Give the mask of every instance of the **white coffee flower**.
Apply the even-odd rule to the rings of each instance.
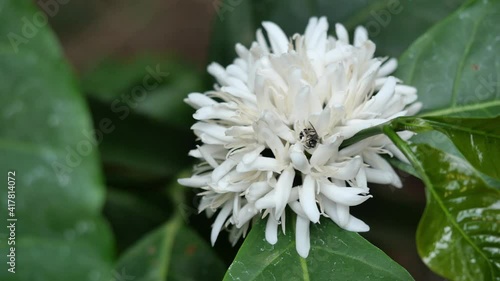
[[[248,49],[240,44],[236,45],[237,59],[226,68],[214,62],[207,69],[217,80],[215,90],[204,93],[191,93],[185,101],[197,110],[193,117],[199,121],[191,127],[203,144],[189,154],[203,161],[195,169],[193,177],[178,180],[181,185],[202,189],[199,210],[212,215],[220,209],[213,225],[211,239],[214,244],[222,227],[229,228],[233,243],[246,234],[252,219],[258,216],[267,219],[265,238],[273,245],[277,242],[278,224],[285,230],[285,209],[288,205],[297,215],[296,228],[296,248],[301,257],[307,257],[310,248],[309,223],[318,223],[322,215],[329,218],[346,230],[360,232],[370,230],[367,224],[349,214],[349,208],[360,204],[371,197],[367,183],[391,184],[401,188],[401,181],[393,169],[379,154],[389,154],[405,160],[401,152],[383,135],[371,137],[346,147],[341,147],[342,142],[362,130],[385,122],[396,117],[415,114],[421,107],[420,103],[412,103],[417,99],[416,89],[403,84],[396,78],[388,75],[397,68],[396,59],[374,58],[375,44],[369,40],[366,29],[359,27],[355,30],[353,46],[349,43],[348,32],[340,23],[335,26],[337,38],[327,35],[328,25],[326,18],[310,18],[304,35],[296,34],[289,39],[278,26],[270,21],[262,23],[268,39],[259,28],[256,34],[257,41]],[[401,137],[408,139],[412,133],[402,131]]]

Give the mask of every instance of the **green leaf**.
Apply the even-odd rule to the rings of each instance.
[[[446,16],[464,2],[463,0],[451,1],[445,1],[423,0],[419,1],[401,0],[359,0],[347,1],[335,0],[331,1],[317,0],[243,0],[237,1],[225,0],[219,5],[211,44],[210,59],[225,65],[231,62],[236,56],[234,49],[235,44],[239,42],[248,47],[254,38],[256,30],[264,20],[270,20],[276,22],[290,36],[297,32],[303,33],[310,17],[315,16],[326,16],[331,26],[330,33],[334,31],[333,23],[342,23],[352,32],[357,25],[363,25],[368,29],[370,38],[377,44],[377,52],[382,56],[398,56],[420,35],[435,23]]]
[[[86,139],[82,132],[91,129],[90,116],[84,100],[77,88],[70,68],[64,59],[59,44],[48,27],[33,24],[33,19],[40,18],[44,12],[36,10],[32,1],[21,1],[0,1],[1,34],[0,45],[0,152],[1,157],[0,168],[4,182],[0,191],[0,218],[4,225],[0,229],[0,246],[1,280],[40,280],[44,281],[73,280],[108,280],[112,270],[113,250],[113,238],[107,223],[100,214],[104,199],[104,189],[97,151],[92,140]],[[8,171],[15,171],[15,204],[15,237],[15,244],[8,245],[6,240],[11,234],[7,228],[8,192],[7,183]],[[8,256],[11,247],[15,247],[16,262],[15,275],[7,271]]]
[[[492,0],[490,1],[472,1],[464,6],[458,11],[435,26],[416,41],[405,53],[400,60],[400,64],[396,76],[400,78],[407,84],[414,86],[418,89],[418,98],[423,104],[421,115],[448,115],[464,117],[478,117],[486,118],[500,115],[500,57],[497,52],[500,48],[500,41],[498,37],[500,30],[500,1]]]
[[[180,214],[170,221],[149,234],[125,252],[125,253],[119,260],[115,268],[123,276],[127,276],[135,281],[196,280],[220,280],[224,273],[225,267],[212,250],[195,232],[184,226]]]
[[[356,233],[340,229],[337,225],[327,219],[318,224],[311,225],[311,249],[307,259],[301,258],[296,252],[293,222],[289,224],[285,236],[280,232],[277,243],[271,246],[264,237],[266,223],[261,220],[253,225],[251,230],[226,274],[224,280],[349,280],[413,280],[407,271],[392,260],[385,254]]]
[[[394,127],[419,132],[423,132],[431,130],[436,130],[448,136],[461,153],[475,168],[489,176],[500,179],[500,166],[497,162],[500,157],[500,128],[498,125],[500,122],[500,117],[488,119],[470,119],[454,118],[438,117],[416,118],[410,117],[408,118],[399,118],[391,122]]]
[[[407,144],[387,125],[385,132],[403,152],[415,168],[426,185],[427,205],[417,231],[417,245],[419,253],[425,263],[435,272],[451,280],[500,280],[500,274],[500,215],[500,190],[487,184],[467,162],[460,158],[438,150],[426,144]]]

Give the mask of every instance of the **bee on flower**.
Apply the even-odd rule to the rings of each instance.
[[[246,233],[254,219],[267,219],[265,235],[267,241],[274,245],[277,241],[279,224],[285,232],[286,207],[296,213],[296,249],[300,256],[307,257],[310,249],[309,223],[319,223],[321,216],[327,217],[344,229],[357,232],[369,231],[369,226],[349,213],[350,207],[358,205],[370,198],[368,183],[389,184],[399,188],[403,185],[393,169],[380,155],[385,154],[406,160],[400,151],[384,135],[370,137],[348,146],[341,146],[344,141],[364,129],[381,124],[400,116],[414,115],[422,106],[417,101],[417,90],[390,75],[397,67],[397,60],[374,57],[375,44],[369,40],[366,28],[356,28],[352,45],[347,31],[340,23],[335,25],[336,38],[327,34],[329,26],[325,17],[310,19],[303,35],[295,34],[290,38],[273,22],[262,22],[265,32],[259,28],[256,33],[256,40],[249,48],[236,44],[237,58],[227,68],[213,62],[207,69],[217,82],[213,89],[204,93],[190,93],[185,101],[197,110],[193,116],[197,121],[191,128],[202,143],[188,154],[200,160],[191,178],[178,179],[180,184],[200,190],[201,201],[198,209],[216,217],[212,227],[211,241],[213,245],[223,227],[230,231],[230,238],[233,244]],[[409,139],[413,134],[409,132],[399,132],[402,139]]]

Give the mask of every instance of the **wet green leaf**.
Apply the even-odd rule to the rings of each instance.
[[[498,37],[500,30],[500,1],[492,0],[490,1],[472,1],[465,5],[458,11],[435,26],[416,41],[405,53],[400,60],[400,64],[396,76],[400,78],[407,84],[417,87],[418,91],[418,98],[423,104],[422,115],[448,115],[464,117],[476,117],[486,118],[500,115],[500,57],[497,52],[500,48],[500,41]]]
[[[500,122],[500,117],[488,119],[469,119],[455,118],[437,117],[415,118],[410,117],[408,118],[396,119],[391,123],[397,128],[406,129],[418,132],[423,132],[431,130],[436,130],[448,136],[461,153],[475,168],[489,176],[500,179],[500,164],[497,163],[500,156],[500,128],[498,125]]]
[[[244,281],[251,280],[413,280],[406,270],[388,257],[387,255],[364,239],[359,234],[341,229],[332,221],[324,219],[320,224],[311,225],[311,249],[307,259],[302,258],[296,253],[294,229],[293,223],[288,223],[286,236],[280,231],[276,245],[270,245],[264,237],[266,223],[261,220],[254,225],[225,276],[224,280],[240,280]]]
[[[85,136],[84,132],[91,130],[91,120],[83,97],[77,88],[70,68],[64,59],[56,39],[47,26],[32,25],[33,19],[42,17],[42,12],[35,9],[32,1],[0,0],[0,35],[0,113],[0,153],[1,157],[0,168],[4,182],[0,191],[0,219],[4,224],[0,229],[0,261],[1,265],[0,280],[38,280],[42,281],[91,280],[108,280],[112,273],[113,239],[107,223],[100,214],[104,198],[104,189],[97,150],[92,139]],[[15,208],[10,209],[15,213],[15,244],[8,245],[6,239],[10,234],[7,224],[8,192],[7,183],[8,171],[15,171],[15,181]],[[14,274],[7,271],[11,247],[15,247],[16,265]]]
[[[419,253],[425,263],[434,271],[451,280],[500,280],[500,190],[491,186],[464,160],[436,149],[426,144],[407,144],[398,137],[388,126],[385,131],[408,158],[427,187],[427,205],[417,231],[417,244]]]
[[[127,250],[119,260],[115,268],[116,272],[121,273],[123,277],[127,277],[132,278],[127,280],[141,281],[190,280],[220,280],[224,273],[225,269],[223,264],[214,253],[211,247],[193,231],[184,225],[180,215],[174,218],[170,221],[149,234]]]

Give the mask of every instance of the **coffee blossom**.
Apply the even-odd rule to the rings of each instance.
[[[416,89],[389,75],[397,68],[397,60],[374,57],[375,44],[369,40],[366,28],[358,27],[355,31],[352,45],[347,30],[340,24],[335,25],[336,38],[328,35],[328,24],[326,18],[310,18],[304,34],[287,37],[280,27],[271,22],[263,22],[264,31],[260,29],[256,31],[256,40],[249,48],[236,44],[237,58],[226,68],[216,63],[209,64],[208,71],[218,81],[213,90],[203,93],[190,93],[185,101],[197,110],[193,116],[197,121],[191,128],[202,143],[188,154],[200,160],[192,177],[178,180],[182,185],[199,189],[201,198],[198,209],[216,217],[212,227],[211,242],[215,242],[220,231],[224,228],[230,230],[230,238],[233,243],[245,235],[253,219],[266,219],[265,239],[273,245],[277,242],[279,224],[285,232],[286,207],[296,214],[296,248],[301,257],[307,257],[310,249],[309,223],[319,223],[321,216],[327,217],[345,230],[358,232],[369,231],[369,226],[349,213],[350,207],[358,205],[370,198],[368,183],[389,184],[400,188],[402,184],[397,174],[381,155],[385,154],[405,160],[400,151],[384,135],[370,137],[348,146],[342,144],[361,130],[375,126],[397,117],[415,114],[420,109],[420,103],[414,103],[417,98]],[[410,132],[399,132],[404,140],[412,136]]]

